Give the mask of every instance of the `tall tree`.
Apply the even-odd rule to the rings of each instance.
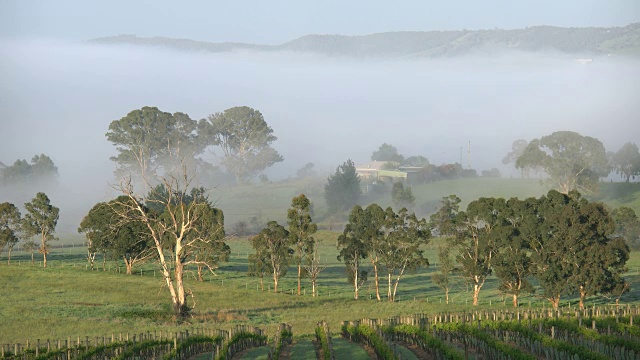
[[[10,265],[12,248],[17,244],[20,238],[21,226],[21,215],[19,210],[13,203],[5,202],[0,204],[0,254],[6,246],[8,250],[8,262]]]
[[[191,191],[194,178],[185,165],[190,155],[184,156],[176,150],[173,156],[180,157],[173,160],[177,167],[157,177],[153,180],[149,179],[145,187],[153,189],[147,194],[140,195],[134,188],[129,178],[121,178],[120,191],[131,200],[117,203],[123,209],[117,213],[130,222],[142,222],[149,231],[161,269],[162,276],[170,295],[173,309],[177,317],[185,317],[190,310],[187,304],[187,292],[184,285],[184,274],[187,267],[201,265],[213,272],[217,266],[216,258],[203,258],[198,255],[203,247],[212,246],[219,249],[224,249],[224,218],[221,210],[215,208],[199,187],[196,191]],[[154,192],[151,181],[163,184],[165,191],[159,194]],[[154,211],[149,211],[146,204],[153,204],[164,211],[160,214]]]
[[[222,112],[209,115],[207,119],[202,119],[198,125],[199,138],[201,143],[206,146],[219,146],[223,152],[222,163],[229,172],[235,175],[237,182],[243,183],[249,181],[269,167],[285,159],[270,145],[278,139],[273,134],[272,128],[268,125],[259,111],[246,106],[229,108]]]
[[[531,257],[531,238],[537,238],[539,220],[535,211],[538,200],[532,198],[521,200],[513,198],[507,201],[504,215],[513,229],[513,232],[507,232],[505,236],[497,238],[498,242],[498,247],[493,264],[494,273],[499,280],[499,288],[502,292],[512,296],[512,303],[514,307],[518,307],[518,298],[521,293],[534,291],[533,285],[528,280],[533,273],[533,265]]]
[[[298,268],[297,281],[297,294],[301,296],[301,279],[303,275],[303,263],[307,257],[313,254],[315,247],[315,242],[312,236],[317,230],[317,225],[313,223],[310,215],[311,203],[309,199],[303,194],[292,199],[291,207],[288,211],[289,236],[295,252],[295,259]]]
[[[354,286],[354,299],[358,299],[360,288],[367,279],[367,272],[361,268],[361,261],[368,257],[368,248],[366,244],[363,240],[362,235],[366,230],[359,224],[366,223],[363,219],[366,215],[363,209],[359,206],[354,206],[349,215],[349,222],[347,223],[343,232],[337,239],[337,248],[339,252],[337,259],[345,262],[348,281]]]
[[[59,209],[51,204],[49,199],[45,193],[38,192],[31,202],[25,203],[25,207],[27,211],[22,222],[22,228],[27,239],[34,236],[39,236],[41,242],[39,251],[43,256],[43,267],[47,268],[47,255],[49,252],[49,242],[53,240],[59,240],[53,235],[59,218]]]
[[[460,265],[460,273],[473,287],[473,305],[478,305],[479,294],[488,277],[491,275],[494,258],[498,250],[498,245],[503,238],[510,236],[512,229],[508,225],[505,215],[505,199],[481,198],[468,204],[466,212],[458,212],[455,216],[452,225],[444,235],[450,234],[454,235],[454,246],[456,253],[456,260]]]
[[[366,207],[361,214],[363,216],[354,217],[349,219],[352,226],[353,235],[359,237],[364,244],[374,273],[374,284],[377,300],[381,301],[379,286],[379,282],[380,264],[385,238],[386,213],[380,206],[374,203]]]
[[[144,183],[149,182],[164,165],[164,171],[173,170],[172,164],[165,164],[168,159],[179,157],[188,160],[185,165],[193,166],[194,156],[202,151],[202,147],[196,140],[197,122],[190,119],[188,115],[179,112],[174,114],[163,112],[155,107],[145,107],[132,111],[119,120],[112,121],[109,126],[109,130],[106,134],[107,139],[117,147],[118,155],[110,158],[118,165],[118,171],[124,174],[133,174],[142,179]]]
[[[285,276],[294,251],[290,248],[291,242],[290,243],[289,233],[285,228],[274,221],[270,221],[262,231],[251,239],[252,246],[256,251],[256,259],[262,259],[272,274],[274,285],[274,293],[278,293],[278,287],[280,278]]]
[[[406,186],[401,182],[394,183],[392,188],[391,195],[392,201],[397,208],[405,208],[412,209],[415,203],[415,197],[412,193],[411,186],[404,187]]]
[[[598,139],[582,135],[569,131],[559,131],[547,136],[532,140],[525,149],[524,153],[516,160],[516,167],[522,169],[529,167],[541,167],[550,177],[550,181],[556,185],[561,193],[567,194],[574,189],[585,192],[592,192],[596,190],[599,177],[607,176],[610,170],[604,146]]]
[[[425,219],[418,219],[413,213],[409,214],[405,208],[401,209],[396,215],[390,207],[385,211],[384,234],[384,240],[381,245],[380,254],[380,262],[385,268],[387,272],[387,297],[390,302],[395,302],[398,285],[403,275],[408,272],[414,272],[419,268],[429,266],[428,259],[424,257],[421,247],[427,244],[431,231],[428,227]]]
[[[334,211],[343,211],[348,209],[356,204],[362,192],[360,185],[360,180],[356,172],[355,165],[351,160],[351,158],[337,168],[335,174],[329,176],[324,188],[324,197],[328,207]]]
[[[612,167],[617,173],[625,177],[627,183],[629,183],[631,178],[640,175],[640,153],[638,147],[635,143],[627,142],[612,156]]]
[[[401,163],[404,161],[404,157],[400,154],[398,152],[397,148],[392,145],[384,143],[377,149],[379,150],[374,151],[371,157],[371,160],[376,161],[387,161]]]

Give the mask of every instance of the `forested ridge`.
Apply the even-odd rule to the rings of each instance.
[[[494,53],[513,50],[527,52],[551,51],[579,56],[618,55],[640,56],[640,22],[621,27],[607,27],[569,28],[550,26],[537,26],[520,29],[455,30],[449,31],[413,31],[389,32],[357,36],[320,34],[307,35],[279,45],[256,44],[225,42],[219,43],[162,37],[139,37],[135,35],[122,35],[92,39],[88,42],[100,44],[122,44],[146,46],[159,46],[188,51],[223,52],[244,50],[257,51],[283,51],[304,52],[335,56],[357,57],[404,58],[427,58],[452,57],[480,53]]]

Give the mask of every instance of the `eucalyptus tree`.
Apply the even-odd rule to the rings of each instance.
[[[617,173],[625,177],[625,181],[629,183],[631,178],[640,175],[640,153],[637,145],[631,142],[627,142],[612,156],[612,167]]]
[[[110,158],[117,164],[119,173],[135,175],[141,179],[145,185],[159,173],[173,170],[173,165],[167,162],[179,157],[188,161],[183,164],[193,168],[195,155],[199,154],[202,150],[201,144],[196,140],[197,132],[197,122],[191,119],[186,114],[178,112],[174,114],[161,111],[156,107],[145,107],[131,111],[121,119],[112,121],[106,134],[107,139],[117,147],[118,155]]]
[[[425,219],[418,219],[413,213],[409,214],[408,210],[403,208],[396,214],[391,208],[387,208],[382,226],[384,235],[380,245],[379,254],[380,258],[379,263],[386,269],[387,275],[387,299],[391,302],[395,302],[399,282],[404,274],[409,272],[413,273],[422,267],[429,267],[428,259],[424,257],[423,251],[421,247],[427,244],[431,232]]]
[[[88,259],[93,268],[94,253],[101,252],[105,254],[105,258],[120,259],[124,261],[127,274],[132,274],[133,267],[150,259],[155,255],[155,251],[149,230],[142,221],[129,221],[133,214],[126,214],[133,208],[133,204],[127,204],[133,200],[123,195],[107,203],[102,202],[94,205],[81,222],[77,232],[85,234],[88,246]]]
[[[198,124],[198,133],[199,143],[205,146],[218,146],[223,152],[221,163],[226,169],[236,177],[236,181],[240,183],[248,182],[267,168],[285,159],[270,145],[278,139],[273,133],[272,128],[268,125],[260,111],[244,106],[230,108],[224,111],[209,115],[206,119],[202,119]]]
[[[313,223],[310,215],[311,209],[311,201],[303,194],[292,199],[291,206],[288,210],[288,226],[289,236],[295,252],[294,254],[298,272],[297,275],[297,294],[301,296],[301,279],[303,275],[303,264],[306,258],[313,255],[316,250],[315,241],[312,235],[317,232],[317,225]]]
[[[155,252],[154,256],[160,263],[162,277],[170,294],[172,307],[177,317],[185,317],[190,310],[187,304],[187,295],[194,295],[185,290],[184,275],[188,266],[201,266],[212,272],[217,268],[217,261],[225,257],[202,256],[202,250],[209,247],[228,252],[228,248],[224,244],[224,219],[222,211],[214,207],[201,188],[193,186],[194,176],[187,166],[190,155],[183,155],[178,151],[170,151],[175,167],[151,178],[145,178],[145,187],[152,190],[144,195],[136,191],[129,176],[120,178],[119,190],[130,200],[118,202],[117,213],[129,222],[142,222],[149,232]],[[158,209],[163,212],[149,211],[149,204],[153,204]],[[163,184],[160,188],[151,186],[153,182]]]
[[[574,190],[566,195],[553,190],[546,195],[540,198],[538,214],[543,220],[539,226],[540,235],[539,239],[531,243],[533,258],[537,268],[536,277],[544,292],[543,296],[549,300],[554,308],[558,307],[562,295],[578,293],[580,300],[580,307],[583,308],[586,297],[599,293],[606,293],[619,282],[629,255],[629,250],[623,239],[613,236],[615,227],[613,220],[601,203],[590,203]]]
[[[494,273],[499,281],[499,288],[502,292],[512,296],[512,303],[514,307],[518,307],[518,296],[524,292],[533,292],[534,288],[529,279],[533,274],[534,268],[531,253],[531,241],[538,238],[540,219],[537,215],[537,201],[534,197],[523,200],[512,198],[506,202],[505,216],[514,231],[498,238],[499,242],[493,263]]]
[[[368,273],[361,268],[361,262],[368,257],[369,253],[368,246],[364,240],[367,229],[363,224],[366,224],[366,213],[360,206],[356,205],[352,209],[349,215],[349,221],[345,226],[343,233],[337,238],[337,248],[339,252],[337,259],[340,261],[344,261],[349,283],[353,284],[354,290],[354,299],[358,300],[359,294],[359,290],[366,280]]]
[[[585,192],[592,192],[596,189],[599,177],[608,176],[610,168],[604,146],[598,139],[569,131],[559,131],[532,141],[528,144],[523,153],[516,159],[516,168],[523,169],[529,167],[541,167],[550,177],[550,181],[556,185],[561,193],[567,194],[574,189]]]
[[[253,259],[265,264],[267,269],[271,272],[274,284],[274,293],[277,293],[280,278],[286,275],[289,265],[293,255],[294,251],[291,247],[291,242],[289,236],[289,232],[275,221],[270,221],[264,229],[257,235],[251,238],[252,247],[256,250],[256,255]],[[257,261],[255,265],[260,265]],[[259,266],[254,267],[259,270]]]
[[[454,195],[444,199],[442,208],[431,217],[431,222],[439,230],[440,234],[452,236],[452,249],[459,267],[460,275],[473,285],[473,305],[478,305],[479,294],[488,277],[492,274],[492,267],[494,258],[503,239],[510,236],[513,229],[509,226],[505,216],[506,206],[505,199],[481,198],[469,204],[466,211],[458,211],[459,198]]]
[[[10,265],[11,257],[11,252],[20,239],[21,227],[21,215],[19,210],[13,203],[5,202],[0,204],[0,254],[6,246],[8,251],[8,262]]]
[[[43,256],[43,267],[47,268],[47,255],[49,252],[49,242],[53,240],[59,240],[53,235],[59,218],[59,208],[52,205],[46,193],[38,192],[32,201],[24,204],[27,211],[22,220],[22,228],[25,238],[39,236],[40,240],[40,247],[39,251]]]
[[[438,245],[438,264],[437,271],[431,277],[432,281],[445,292],[445,303],[449,305],[449,294],[451,289],[454,284],[454,277],[458,270],[455,265],[455,261],[451,256],[451,246],[445,242]]]

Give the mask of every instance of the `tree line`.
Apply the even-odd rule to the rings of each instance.
[[[477,305],[480,292],[488,277],[493,274],[498,278],[501,291],[513,297],[513,305],[517,306],[519,294],[534,291],[532,282],[535,278],[542,292],[540,296],[550,301],[553,307],[557,309],[561,296],[578,295],[580,308],[584,307],[584,300],[589,296],[601,294],[619,299],[629,289],[629,285],[621,275],[626,271],[625,265],[629,257],[629,248],[620,227],[616,227],[614,218],[602,203],[586,201],[576,190],[566,195],[552,189],[548,194],[539,198],[517,199],[481,198],[470,203],[465,212],[459,209],[460,199],[454,195],[444,198],[441,207],[431,218],[433,229],[446,238],[446,249],[438,254],[443,265],[434,281],[448,293],[449,279],[454,273],[461,276],[473,287],[473,304]],[[455,265],[451,264],[450,254],[455,258]]]

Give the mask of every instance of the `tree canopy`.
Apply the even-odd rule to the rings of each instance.
[[[335,174],[329,176],[324,188],[324,196],[327,206],[334,211],[343,211],[348,209],[356,204],[362,192],[360,185],[360,180],[356,172],[355,163],[350,159],[337,168]]]
[[[0,169],[0,185],[13,185],[17,184],[38,185],[42,185],[56,182],[58,175],[58,169],[51,158],[44,154],[40,154],[33,157],[30,164],[25,160],[16,160],[12,166],[8,166]]]
[[[49,241],[58,239],[53,235],[59,218],[59,208],[52,205],[46,193],[38,192],[32,201],[24,204],[27,211],[24,216],[22,223],[22,229],[26,238],[35,236],[39,236],[41,242],[39,251],[43,256],[43,267],[47,267],[47,258],[46,256],[49,252]]]
[[[143,107],[143,108],[131,111],[125,117],[111,122],[106,136],[108,140],[115,145],[119,155],[110,158],[117,164],[119,172],[136,175],[142,178],[150,179],[161,170],[167,171],[173,168],[172,164],[166,164],[177,157],[193,160],[195,155],[201,152],[202,148],[197,140],[197,122],[189,118],[187,114],[177,112],[173,114],[161,111],[156,107]]]
[[[297,278],[298,282],[297,294],[301,296],[301,279],[303,275],[303,261],[314,253],[315,242],[312,235],[317,231],[317,225],[312,222],[311,215],[311,201],[303,194],[292,199],[291,206],[287,212],[289,236],[293,247],[296,264],[298,268]]]
[[[273,133],[272,128],[268,125],[260,111],[245,106],[231,108],[224,111],[209,115],[207,119],[202,119],[198,125],[199,141],[206,146],[217,146],[222,150],[223,154],[221,162],[227,171],[235,175],[237,182],[244,183],[254,178],[267,168],[285,159],[270,145],[278,139]]]
[[[610,170],[604,146],[598,139],[587,136],[583,136],[575,132],[567,131],[559,131],[532,141],[528,144],[521,156],[516,160],[516,167],[522,169],[529,167],[541,167],[549,175],[550,179],[558,188],[561,193],[567,194],[574,189],[585,192],[593,192],[597,186],[599,177],[606,176]]]
[[[78,229],[78,233],[84,233],[87,239],[89,253],[101,252],[111,259],[122,259],[125,264],[127,274],[132,274],[133,265],[144,261],[153,255],[153,241],[149,230],[142,221],[128,221],[132,214],[127,214],[132,208],[131,199],[123,195],[107,203],[97,203],[82,220]]]
[[[274,293],[278,292],[279,279],[285,275],[293,255],[294,251],[291,247],[291,241],[289,237],[289,233],[285,228],[274,221],[270,221],[264,229],[250,240],[253,247],[257,253],[249,259],[255,263],[252,266],[255,270],[271,272],[274,283]]]
[[[13,248],[18,242],[20,240],[21,230],[21,215],[19,210],[13,203],[5,202],[0,204],[0,254],[6,246],[8,250],[8,261],[10,264],[11,256],[11,252]]]
[[[640,153],[637,145],[631,142],[627,142],[612,156],[612,167],[617,173],[625,177],[627,183],[636,176],[640,175]]]
[[[396,147],[387,143],[383,143],[378,149],[372,153],[371,158],[372,161],[388,161],[392,162],[401,163],[404,161],[404,156],[398,153],[398,151]]]

